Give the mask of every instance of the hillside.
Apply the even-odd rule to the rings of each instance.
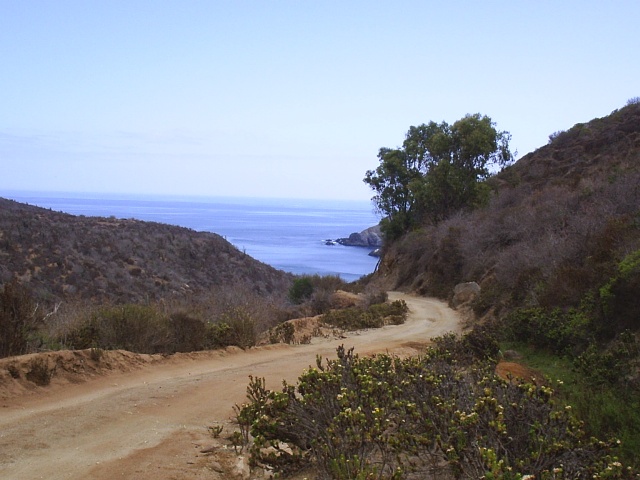
[[[464,282],[475,282],[475,297],[467,304],[477,333],[486,345],[494,344],[508,358],[517,358],[551,380],[561,380],[558,395],[587,427],[589,434],[599,438],[617,438],[621,446],[618,455],[628,463],[637,465],[640,448],[640,286],[640,103],[636,100],[608,115],[551,135],[548,143],[486,181],[492,192],[487,204],[474,210],[458,213],[440,223],[420,226],[388,245],[373,280],[379,287],[408,290],[447,299],[454,305],[454,286]]]
[[[196,294],[208,291],[217,286],[242,286],[262,295],[286,291],[292,276],[277,270],[246,255],[217,234],[195,231],[180,227],[138,220],[76,216],[27,205],[0,198],[0,284],[17,277],[21,283],[42,298],[59,299],[73,297],[121,302],[137,302],[161,299],[178,294]]]
[[[411,232],[387,248],[375,280],[391,288],[404,288],[448,298],[457,282],[476,281],[483,289],[475,310],[482,315],[489,310],[499,318],[516,307],[563,307],[578,306],[587,294],[600,288],[616,273],[619,263],[640,246],[640,105],[635,102],[609,115],[552,135],[549,144],[527,155],[488,181],[494,192],[488,206],[469,213],[461,213],[446,221]],[[612,333],[628,325],[623,315],[616,318],[617,324],[611,326]]]

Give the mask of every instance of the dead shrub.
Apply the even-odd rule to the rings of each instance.
[[[90,349],[90,358],[95,362],[100,362],[102,359],[104,355],[104,350],[98,347],[95,347]]]
[[[15,363],[12,363],[7,366],[7,370],[10,375],[13,379],[19,379],[21,376],[20,370],[18,368]]]
[[[30,292],[16,280],[14,280],[5,284],[0,292],[0,336],[0,357],[4,357],[28,353],[32,336],[41,324],[43,319],[38,306],[33,299]]]
[[[29,363],[29,370],[26,375],[27,380],[32,382],[39,386],[45,386],[49,385],[53,374],[53,370],[49,368],[47,359],[42,357],[34,357]]]
[[[206,326],[202,321],[191,316],[183,312],[173,313],[169,318],[170,341],[167,348],[174,352],[186,352],[202,350],[207,348],[206,335]]]

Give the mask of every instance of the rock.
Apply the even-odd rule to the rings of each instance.
[[[518,352],[514,350],[505,350],[503,353],[503,358],[506,360],[518,360],[522,358],[522,355]]]
[[[248,479],[251,477],[251,473],[249,463],[247,458],[243,455],[239,455],[236,462],[232,468],[232,473],[236,478],[238,477],[244,479]]]
[[[210,460],[208,464],[210,470],[211,470],[217,473],[225,473],[225,470],[220,463],[214,460]]]
[[[465,283],[460,283],[454,287],[454,294],[451,303],[454,308],[471,301],[478,297],[482,288],[475,282],[467,282]]]
[[[379,225],[377,225],[366,229],[359,233],[353,233],[347,238],[340,238],[335,241],[338,243],[345,246],[355,246],[373,248],[378,248],[383,246],[383,240]]]

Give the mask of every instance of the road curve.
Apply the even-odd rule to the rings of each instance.
[[[228,422],[233,416],[233,404],[244,402],[248,375],[266,377],[269,388],[278,388],[283,379],[293,384],[304,368],[314,364],[316,355],[333,358],[337,346],[354,347],[358,354],[385,352],[403,355],[413,353],[430,338],[461,329],[459,316],[444,303],[438,300],[391,292],[389,300],[404,299],[411,309],[406,324],[352,333],[340,339],[315,338],[310,345],[275,345],[240,351],[215,352],[196,358],[171,359],[127,373],[102,377],[80,384],[43,391],[41,395],[5,400],[0,409],[0,478],[19,480],[48,479],[99,479],[133,478],[143,480],[226,478],[202,459],[198,449],[206,439],[205,425]]]

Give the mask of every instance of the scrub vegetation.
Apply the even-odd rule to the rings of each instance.
[[[569,407],[559,400],[552,387],[544,384],[526,384],[499,378],[495,373],[496,361],[490,356],[498,351],[496,342],[477,334],[462,339],[446,336],[434,340],[435,344],[422,355],[403,359],[387,355],[360,357],[351,350],[338,349],[336,359],[324,361],[319,357],[316,366],[307,370],[294,385],[284,383],[281,391],[267,390],[264,379],[252,377],[247,390],[247,403],[236,407],[237,420],[250,451],[252,464],[287,475],[311,464],[317,467],[321,478],[350,479],[450,478],[555,479],[636,478],[611,454],[617,442],[597,440],[591,437]]]

